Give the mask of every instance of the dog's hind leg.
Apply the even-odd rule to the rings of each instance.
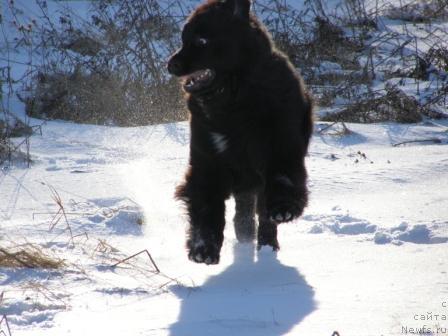
[[[269,218],[268,212],[266,206],[266,201],[265,197],[264,192],[260,192],[257,198],[257,209],[259,225],[258,226],[258,230],[257,245],[258,249],[266,245],[271,246],[274,251],[280,250],[280,248],[277,237],[277,223]]]
[[[256,197],[254,193],[246,192],[248,193],[238,193],[234,195],[235,201],[235,208],[234,225],[236,236],[239,242],[252,242],[255,238],[256,225],[255,218]]]

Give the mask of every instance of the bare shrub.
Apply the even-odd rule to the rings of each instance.
[[[12,162],[21,161],[27,162],[28,164],[31,162],[29,150],[29,138],[33,133],[33,129],[27,124],[9,113],[3,100],[2,89],[1,85],[2,81],[0,75],[0,165],[7,163],[11,164]],[[18,143],[14,143],[12,139],[17,137],[25,138],[18,141]],[[26,147],[25,152],[22,151],[22,147]]]
[[[129,126],[159,123],[186,119],[186,113],[181,104],[182,96],[178,83],[168,76],[165,67],[165,60],[177,44],[178,34],[177,23],[156,0],[146,1],[142,0],[115,2],[104,0],[93,2],[91,19],[80,20],[68,11],[63,12],[56,20],[50,15],[44,1],[36,0],[46,20],[44,25],[38,29],[38,39],[33,41],[36,52],[43,54],[44,62],[26,84],[22,97],[29,115],[42,118],[70,120],[80,122]]]
[[[0,164],[1,164],[9,159],[12,147],[10,142],[8,138],[3,134],[0,134]]]
[[[402,20],[419,23],[426,22],[436,19],[444,19],[448,18],[448,3],[444,0],[422,0],[420,1],[415,1],[405,5],[398,6],[392,5],[386,10],[385,14],[388,18],[393,19]]]
[[[71,120],[77,122],[99,124],[112,124],[122,126],[132,126],[167,122],[185,119],[180,106],[180,91],[174,81],[168,81],[164,86],[150,85],[136,81],[126,81],[114,74],[108,75],[104,74],[75,72],[77,73],[52,73],[40,74],[35,78],[30,90],[33,94],[24,99],[26,106],[26,111],[28,115],[39,118]],[[172,101],[164,98],[169,96]]]
[[[357,61],[355,54],[361,50],[362,46],[355,39],[346,37],[342,28],[326,19],[317,16],[315,20],[316,23],[314,33],[314,38],[311,43],[313,59],[321,61],[321,60],[333,62],[340,64],[343,68],[350,69],[359,69],[359,64]]]
[[[425,56],[426,62],[432,65],[437,69],[448,73],[448,49],[440,46],[432,46],[426,54]]]
[[[31,162],[29,151],[29,146],[25,144],[29,144],[29,138],[32,134],[32,128],[27,125],[19,120],[15,119],[11,126],[10,123],[0,119],[0,166],[6,162],[10,163],[15,162],[21,161],[29,163]],[[16,144],[10,139],[14,137],[23,137],[26,138],[17,144]],[[25,153],[21,149],[21,148],[24,143],[27,149]]]
[[[44,61],[25,77],[25,94],[21,95],[26,103],[28,113],[34,117],[55,118],[91,123],[129,126],[183,120],[187,118],[179,82],[166,74],[165,61],[180,43],[179,39],[181,26],[190,10],[185,2],[174,0],[126,0],[120,1],[100,0],[92,2],[91,17],[81,19],[65,8],[58,17],[50,16],[43,0],[33,0],[39,4],[45,23],[41,26],[19,25],[24,38],[16,44],[29,46]],[[393,94],[388,98],[383,86],[374,88],[380,81],[396,83],[398,78],[415,80],[418,102],[422,107],[420,112],[431,117],[444,115],[434,112],[446,106],[448,61],[445,40],[446,33],[440,25],[432,25],[432,21],[446,17],[448,4],[443,0],[427,0],[394,7],[386,5],[382,7],[363,0],[343,0],[338,8],[329,10],[324,0],[306,0],[303,6],[295,6],[295,2],[282,0],[253,0],[254,11],[261,17],[275,40],[277,47],[286,53],[302,74],[321,106],[344,107],[352,112],[339,114],[338,118],[347,115],[349,119],[365,122],[383,120],[389,116],[394,120],[408,120],[394,112],[381,111],[377,98],[385,99],[385,104],[392,107]],[[418,32],[403,25],[401,31],[390,29],[383,17],[403,19],[402,14],[415,12],[425,16],[425,24],[420,24]],[[421,81],[431,82],[431,92],[420,95]],[[383,96],[371,96],[373,90],[384,90]],[[358,117],[349,117],[354,113],[359,113]],[[419,120],[414,115],[411,120]]]
[[[255,3],[255,10],[264,17],[264,22],[272,34],[278,48],[287,54],[295,66],[299,68],[308,85],[313,89],[318,105],[323,106],[332,106],[337,96],[346,96],[349,100],[352,95],[353,88],[362,84],[370,84],[372,78],[366,69],[362,68],[358,59],[363,56],[364,48],[365,30],[350,36],[346,34],[344,26],[339,19],[330,18],[325,11],[324,3],[320,0],[306,1],[307,6],[302,10],[295,9],[282,0],[268,0]],[[356,13],[360,18],[349,22],[358,22],[360,26],[364,27],[361,22],[367,15],[360,10]],[[355,4],[351,2],[348,10],[352,11],[357,8]],[[373,29],[371,24],[367,30]]]
[[[332,121],[373,122],[386,121],[409,122],[418,122],[425,116],[432,118],[447,118],[446,108],[448,57],[444,36],[448,33],[438,25],[430,24],[444,16],[448,6],[447,1],[429,0],[419,4],[415,3],[399,7],[403,11],[420,11],[425,17],[425,23],[419,26],[419,31],[409,30],[405,24],[402,32],[391,30],[384,24],[383,17],[391,7],[371,8],[367,9],[363,0],[346,0],[342,2],[343,15],[326,12],[325,4],[320,0],[312,0],[313,10],[317,16],[311,55],[319,64],[308,79],[317,98],[317,103],[321,106],[331,106],[339,112],[325,115],[322,119]],[[397,83],[398,78],[403,82],[411,83],[415,91],[411,96],[389,83]],[[379,80],[386,82],[384,89],[378,86]]]
[[[390,121],[394,121],[404,123],[413,123],[421,121],[424,108],[415,98],[407,95],[401,90],[394,86],[386,86],[386,92],[384,96],[370,98],[364,97],[357,102],[338,112],[327,115],[321,118],[325,121],[343,121],[367,123]]]

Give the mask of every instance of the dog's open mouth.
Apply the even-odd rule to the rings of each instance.
[[[186,92],[191,93],[197,92],[207,88],[211,85],[215,76],[215,72],[210,69],[202,69],[204,70],[199,70],[192,73],[186,76],[184,82],[183,86]]]

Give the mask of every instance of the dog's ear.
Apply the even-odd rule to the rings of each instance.
[[[220,0],[227,6],[232,10],[234,16],[245,19],[248,19],[250,10],[251,2],[250,0]]]

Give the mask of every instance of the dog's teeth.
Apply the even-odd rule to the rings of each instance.
[[[286,212],[285,217],[286,220],[290,220],[292,216],[293,215],[289,212]]]

